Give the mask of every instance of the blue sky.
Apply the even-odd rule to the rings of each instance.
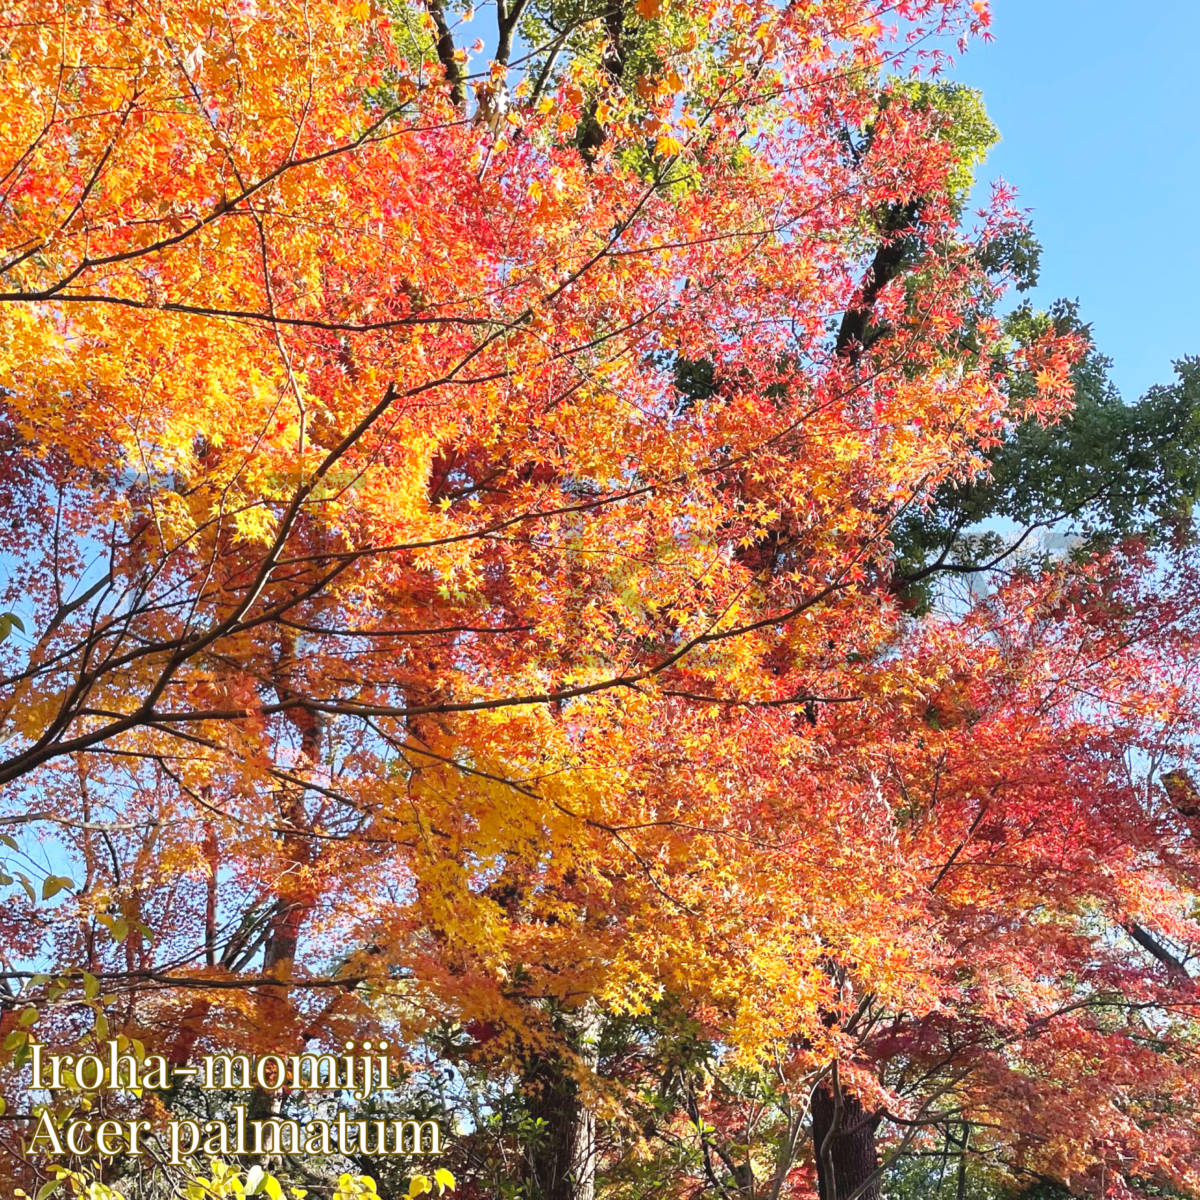
[[[1019,189],[1021,205],[1033,208],[1033,223],[1044,247],[1041,283],[1034,297],[1043,307],[1057,296],[1079,297],[1083,318],[1093,323],[1097,346],[1114,361],[1113,376],[1128,401],[1156,382],[1168,382],[1173,359],[1200,352],[1200,102],[1200,0],[993,0],[995,42],[975,43],[954,69],[953,77],[983,91],[987,107],[1003,138],[984,169],[984,179],[1001,176]]]

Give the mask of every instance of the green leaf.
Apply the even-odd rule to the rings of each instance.
[[[50,1180],[43,1184],[36,1194],[35,1200],[44,1200],[54,1192],[59,1186],[61,1180],[56,1179]]]
[[[87,999],[94,999],[100,994],[100,984],[98,979],[89,973],[84,972],[84,994]]]
[[[22,1011],[18,1021],[19,1026],[23,1028],[29,1027],[39,1019],[39,1011],[34,1007],[28,1007]]]
[[[246,1194],[256,1194],[260,1189],[265,1177],[265,1172],[261,1166],[256,1165],[250,1169],[246,1177],[244,1186]]]
[[[72,879],[66,877],[51,875],[44,881],[42,889],[42,900],[49,899],[61,891],[75,887]]]
[[[16,876],[21,883],[32,904],[36,904],[37,900],[37,896],[32,883],[22,872],[16,872]]]
[[[8,834],[0,834],[0,843],[5,845],[14,850],[18,850],[19,848],[18,844],[12,836]]]
[[[24,633],[25,629],[24,625],[20,618],[14,613],[4,613],[0,615],[0,641],[5,640],[10,634],[14,627]]]

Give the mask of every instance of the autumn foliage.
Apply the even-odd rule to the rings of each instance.
[[[971,229],[962,210],[976,154],[936,78],[946,48],[986,30],[985,6],[938,0],[565,5],[497,5],[472,19],[438,4],[5,0],[0,61],[0,535],[10,608],[26,630],[4,643],[2,797],[11,846],[0,919],[8,1112],[22,1113],[28,1036],[66,1047],[109,1033],[160,1046],[178,1063],[203,1047],[287,1051],[387,1033],[410,1051],[450,1043],[458,1070],[508,1080],[576,1149],[570,1173],[549,1134],[510,1173],[547,1200],[604,1194],[779,1197],[868,1195],[830,1155],[851,1109],[887,1154],[957,1137],[1006,1181],[1051,1180],[1097,1196],[1200,1190],[1196,987],[1180,947],[1194,942],[1199,808],[1190,801],[1198,576],[1139,547],[1007,576],[955,608],[915,614],[895,581],[892,532],[949,481],[971,481],[1016,423],[1067,417],[1080,337],[1059,331],[1018,342],[995,314],[1022,222],[1004,188]],[[4,1191],[46,1177],[5,1121]],[[460,1195],[497,1195],[459,1164]]]

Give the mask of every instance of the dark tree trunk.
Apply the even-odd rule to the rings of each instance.
[[[858,362],[861,355],[885,330],[871,327],[875,303],[880,293],[901,271],[906,257],[911,251],[910,240],[904,233],[919,220],[922,204],[918,198],[905,204],[896,203],[891,206],[883,223],[881,233],[884,240],[878,249],[862,285],[857,305],[846,311],[840,326],[835,348],[836,355]]]
[[[542,1123],[540,1136],[527,1153],[527,1182],[530,1186],[530,1195],[538,1200],[594,1200],[596,1183],[596,1120],[566,1062],[560,1057],[543,1057],[529,1063],[525,1075],[525,1083],[531,1115]],[[596,1042],[602,1025],[598,1015],[590,1006],[570,1019],[568,1035],[581,1065],[592,1068],[596,1065]]]
[[[626,50],[624,32],[626,13],[626,0],[609,0],[602,13],[607,36],[607,43],[602,60],[602,67],[613,82],[619,84],[624,73],[626,62]],[[607,131],[597,117],[597,103],[594,98],[587,106],[580,124],[579,145],[581,154],[589,164],[596,160],[600,148],[607,139]]]
[[[814,1152],[817,1164],[819,1200],[848,1200],[858,1192],[860,1200],[878,1200],[880,1193],[878,1179],[863,1187],[878,1168],[875,1134],[878,1118],[866,1112],[857,1097],[843,1091],[840,1107],[833,1092],[822,1085],[814,1094],[812,1108]]]

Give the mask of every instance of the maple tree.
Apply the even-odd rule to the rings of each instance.
[[[995,316],[997,289],[1028,274],[1032,243],[1004,188],[974,231],[962,219],[971,173],[993,136],[973,95],[935,80],[945,54],[926,43],[984,31],[986,7],[949,0],[501,5],[473,16],[441,4],[7,2],[0,99],[4,601],[28,634],[6,640],[0,694],[10,889],[3,908],[5,1089],[20,1116],[29,1039],[74,1046],[112,1034],[164,1046],[178,1064],[203,1046],[277,1052],[388,1032],[408,1053],[413,1094],[432,1095],[423,1046],[518,1097],[533,1128],[507,1182],[548,1200],[639,1193],[661,1141],[675,1154],[653,1185],[666,1194],[867,1196],[876,1185],[876,1138],[961,1125],[998,1160],[1109,1194],[1145,1179],[1197,1186],[1184,1105],[1196,1089],[1190,977],[1164,938],[1191,938],[1189,804],[1132,781],[1129,753],[1183,770],[1190,755],[1192,574],[1157,596],[1153,565],[1131,553],[1019,578],[963,616],[913,621],[897,602],[896,540],[943,490],[977,479],[1014,428],[1064,416],[1084,339],[1047,321],[1018,332]],[[184,1173],[121,1162],[99,1183],[171,1188]],[[19,1120],[5,1128],[7,1185],[48,1176],[21,1155]],[[196,1097],[111,1099],[138,1112]],[[35,871],[36,834],[50,830],[54,851]],[[722,1093],[717,1058],[745,1084]],[[283,1097],[258,1092],[251,1105],[279,1113]]]

